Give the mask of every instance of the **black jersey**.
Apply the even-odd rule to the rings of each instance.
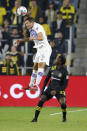
[[[50,78],[51,78],[48,88],[50,88],[54,90],[61,91],[61,90],[64,91],[67,86],[68,82],[68,74],[67,70],[65,66],[63,66],[60,68],[59,68],[55,65],[51,67],[44,82],[43,89],[41,90],[44,90]]]

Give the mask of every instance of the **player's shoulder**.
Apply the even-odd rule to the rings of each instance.
[[[43,27],[38,23],[34,22],[34,28],[41,27]]]
[[[56,69],[56,65],[54,65],[49,69],[52,71]]]
[[[38,23],[34,22],[34,28],[37,30],[42,27],[42,25]]]
[[[34,22],[34,25],[37,26],[41,26],[42,28],[42,25],[36,22]]]

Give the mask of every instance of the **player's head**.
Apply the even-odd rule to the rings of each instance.
[[[64,65],[66,60],[64,55],[60,54],[58,54],[56,58],[54,63],[57,65]]]
[[[27,28],[27,29],[31,29],[33,27],[34,23],[34,18],[30,17],[28,14],[24,16],[24,21]]]

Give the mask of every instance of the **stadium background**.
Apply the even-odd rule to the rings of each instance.
[[[5,60],[6,52],[10,50],[11,58],[15,63],[17,63],[19,69],[19,73],[16,73],[16,75],[30,75],[32,70],[33,62],[32,64],[33,55],[35,54],[36,50],[33,49],[33,44],[32,42],[28,42],[22,43],[18,46],[15,44],[16,40],[22,37],[27,37],[29,36],[29,32],[25,29],[25,27],[22,16],[17,16],[16,13],[17,8],[21,5],[25,6],[28,10],[29,11],[31,11],[31,16],[36,19],[34,20],[37,22],[41,24],[45,30],[50,44],[52,48],[52,53],[50,61],[50,66],[52,66],[54,60],[57,54],[60,53],[64,54],[66,57],[66,65],[68,70],[71,75],[86,75],[86,64],[85,51],[84,54],[84,58],[83,55],[82,50],[87,50],[85,49],[86,45],[86,31],[85,31],[84,32],[84,36],[80,37],[81,34],[83,34],[82,29],[83,29],[81,21],[84,25],[84,31],[85,29],[86,23],[86,15],[84,12],[84,20],[82,14],[84,10],[85,13],[85,0],[84,1],[84,2],[77,0],[71,0],[68,2],[69,10],[65,4],[65,0],[41,0],[43,1],[35,0],[24,0],[4,0],[0,0],[0,61],[1,61]],[[0,69],[0,74],[3,75],[2,71]],[[5,75],[11,75],[6,72]],[[82,40],[84,43],[83,47],[82,45]],[[81,54],[79,58],[79,53]],[[50,67],[47,67],[47,71],[48,69]],[[82,64],[84,61],[84,65]],[[80,48],[81,45],[81,50]]]
[[[42,87],[45,77],[43,79],[40,84],[40,89],[37,91],[25,91],[21,90],[22,88],[26,86],[29,82],[30,77],[24,76],[12,76],[14,77],[7,76],[3,76],[5,77],[0,77],[0,106],[23,106],[21,107],[26,106],[24,107],[29,106],[29,107],[36,106],[37,104],[39,99],[40,91]],[[87,77],[86,77],[73,76],[69,78],[69,82],[67,90],[66,89],[67,105],[69,107],[87,107],[87,103],[86,101],[87,97],[86,94],[87,90],[86,85]],[[55,98],[51,98],[53,99],[49,101],[44,104],[44,106],[49,107],[50,105],[50,107],[54,106],[52,107],[56,107],[58,106],[59,108],[59,105],[56,99]],[[82,91],[82,87],[84,87],[84,91]]]

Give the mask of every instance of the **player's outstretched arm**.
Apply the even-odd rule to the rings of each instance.
[[[37,37],[30,36],[29,40],[31,41],[34,40],[40,40],[38,41],[43,40],[43,34],[41,32],[37,34]]]
[[[24,38],[22,39],[18,39],[16,42],[16,44],[21,44],[19,43],[23,42],[29,41],[29,38]]]
[[[18,39],[16,42],[16,44],[21,44],[19,43],[24,42],[24,39]]]

